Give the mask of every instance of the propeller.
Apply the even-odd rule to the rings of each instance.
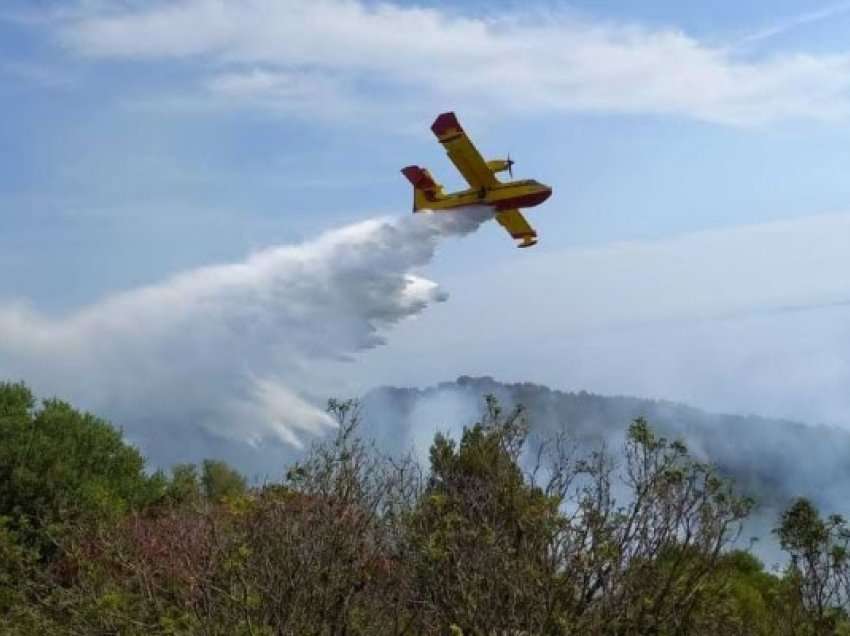
[[[513,179],[513,176],[512,167],[515,161],[511,160],[509,153],[507,156],[506,163],[510,178]]]

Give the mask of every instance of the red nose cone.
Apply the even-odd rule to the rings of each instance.
[[[541,186],[539,191],[503,200],[498,203],[497,208],[501,210],[532,207],[538,205],[550,197],[552,193],[552,189],[546,186]]]

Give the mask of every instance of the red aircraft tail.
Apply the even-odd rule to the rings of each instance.
[[[404,167],[401,171],[414,187],[414,198],[413,211],[415,212],[423,208],[428,208],[430,202],[436,201],[442,194],[442,187],[434,181],[430,174],[427,170],[415,165]]]

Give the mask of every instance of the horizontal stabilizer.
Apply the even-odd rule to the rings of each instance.
[[[412,165],[404,168],[401,171],[414,187],[414,188],[425,191],[432,191],[437,189],[438,187],[427,171],[418,166]]]

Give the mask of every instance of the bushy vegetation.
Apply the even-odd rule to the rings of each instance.
[[[486,400],[483,417],[456,439],[438,435],[431,446],[429,467],[418,466],[410,457],[387,457],[359,436],[357,404],[331,401],[328,408],[339,424],[335,439],[319,445],[286,471],[282,481],[249,488],[239,474],[221,461],[175,466],[169,474],[145,472],[143,459],[108,423],[55,400],[38,405],[22,384],[0,384],[0,634],[202,634],[209,635],[506,634],[677,635],[681,634],[796,635],[850,634],[846,611],[850,600],[850,530],[841,516],[823,518],[808,500],[794,501],[777,522],[777,538],[789,557],[785,572],[769,573],[755,557],[733,547],[753,503],[706,464],[695,460],[681,443],[662,438],[641,418],[630,423],[623,448],[581,455],[564,435],[530,447],[523,410],[503,411],[493,398]]]

